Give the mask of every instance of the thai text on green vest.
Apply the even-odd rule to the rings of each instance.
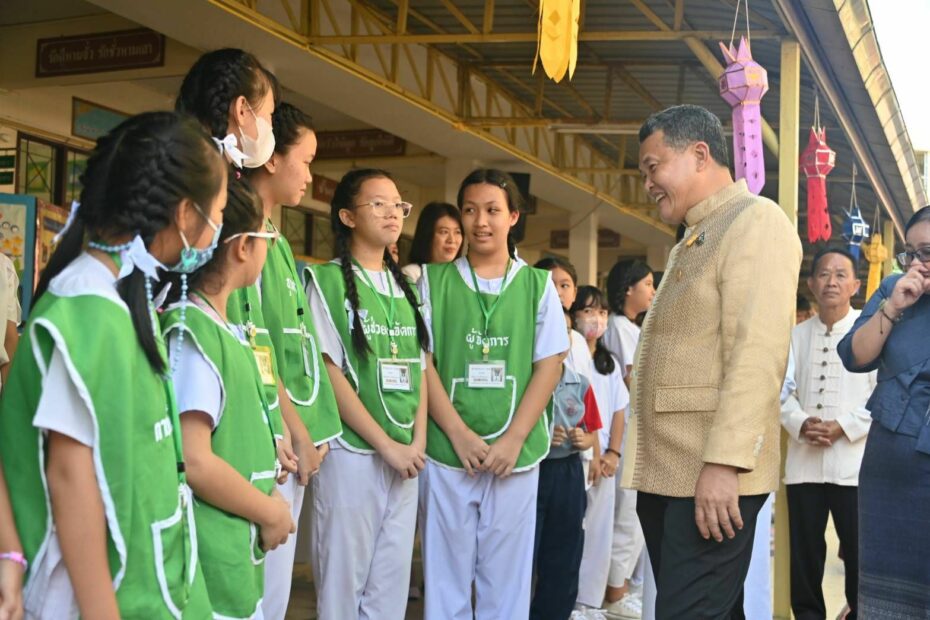
[[[490,444],[507,431],[532,375],[537,312],[549,276],[548,272],[523,265],[512,267],[515,271],[507,283],[491,317],[485,335],[485,318],[476,292],[466,283],[454,263],[424,265],[424,276],[428,281],[432,322],[434,364],[453,405],[467,426]],[[503,388],[469,388],[468,383],[468,363],[482,362],[485,345],[488,349],[488,360],[506,362],[506,378]],[[538,463],[548,452],[549,436],[545,416],[541,416],[527,437],[516,462],[516,469],[525,469]],[[430,458],[451,467],[462,467],[449,439],[431,418],[427,430],[427,453]],[[486,307],[492,307],[498,296],[482,293]]]
[[[344,279],[338,262],[308,267],[308,282],[312,282],[321,297],[343,345],[346,375],[368,412],[393,440],[409,445],[413,437],[413,426],[418,405],[422,378],[421,351],[417,337],[415,311],[403,296],[395,299],[395,328],[390,328],[384,308],[390,302],[389,298],[372,289],[356,275],[356,288],[358,292],[360,318],[372,352],[359,355],[352,346],[350,312]],[[390,344],[392,340],[397,344],[397,360],[409,364],[411,391],[385,391],[381,389],[380,360],[389,360],[393,358]],[[363,451],[373,451],[372,447],[347,425],[341,439],[351,447]],[[382,304],[374,296],[380,296]]]

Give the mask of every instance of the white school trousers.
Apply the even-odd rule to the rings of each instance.
[[[296,533],[289,536],[286,543],[267,553],[264,562],[264,594],[261,606],[264,618],[268,620],[284,620],[290,596],[297,535]],[[305,487],[298,485],[296,476],[290,474],[284,484],[277,485],[277,490],[291,506],[292,517],[296,525],[299,521]]]
[[[331,451],[312,480],[313,510],[311,529],[311,558],[317,595],[317,612],[319,620],[403,620],[406,610],[416,522],[418,489],[418,479],[405,480],[378,455],[353,452],[332,441]]]
[[[451,469],[429,461],[421,481],[421,533],[425,579],[425,620],[511,620],[529,617],[539,467],[502,479],[485,472],[470,477],[463,471]],[[472,611],[472,581],[475,582],[476,601],[474,615]]]
[[[591,486],[587,491],[587,506],[584,519],[584,545],[579,574],[579,585],[577,602],[585,606],[597,608],[603,603],[611,561],[614,526],[616,483],[613,477],[601,479],[596,486]]]
[[[645,544],[642,528],[636,510],[637,491],[620,487],[620,476],[615,474],[616,493],[615,497],[612,545],[610,568],[608,579],[608,584],[613,587],[622,587],[627,579],[631,577],[641,554],[644,553]]]
[[[744,584],[744,612],[747,620],[767,619],[773,617],[773,603],[771,585],[771,534],[773,495],[771,493],[758,514],[749,569]]]

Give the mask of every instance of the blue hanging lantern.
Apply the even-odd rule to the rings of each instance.
[[[861,214],[856,195],[856,177],[857,171],[855,163],[853,165],[851,195],[849,208],[846,212],[846,218],[843,224],[843,237],[847,242],[849,251],[855,258],[858,263],[860,257],[860,247],[865,238],[869,236],[870,232],[870,226],[865,221]]]

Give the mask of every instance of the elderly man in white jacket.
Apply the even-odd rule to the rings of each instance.
[[[851,609],[848,619],[855,620],[858,588],[858,523],[857,508],[858,474],[871,421],[870,414],[865,406],[876,384],[876,373],[854,374],[845,370],[836,350],[838,344],[852,326],[861,311],[852,309],[849,301],[861,285],[855,274],[855,260],[845,249],[827,248],[815,255],[808,284],[820,307],[820,314],[795,326],[791,341],[795,390],[782,407],[782,423],[790,438],[785,470],[791,541],[791,589],[792,609],[797,620],[823,620],[826,616],[822,585],[826,552],[824,536],[828,515],[832,515],[843,554],[845,569],[845,594]]]

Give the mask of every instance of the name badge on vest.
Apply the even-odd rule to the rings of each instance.
[[[502,389],[506,387],[506,361],[481,361],[468,363],[468,371],[467,384],[470,389]]]
[[[271,347],[265,346],[253,346],[252,350],[258,369],[261,380],[264,385],[276,385],[273,367]]]
[[[391,391],[395,392],[399,391],[408,392],[412,391],[410,366],[408,363],[391,360],[379,360],[381,380],[381,389],[385,392]]]

